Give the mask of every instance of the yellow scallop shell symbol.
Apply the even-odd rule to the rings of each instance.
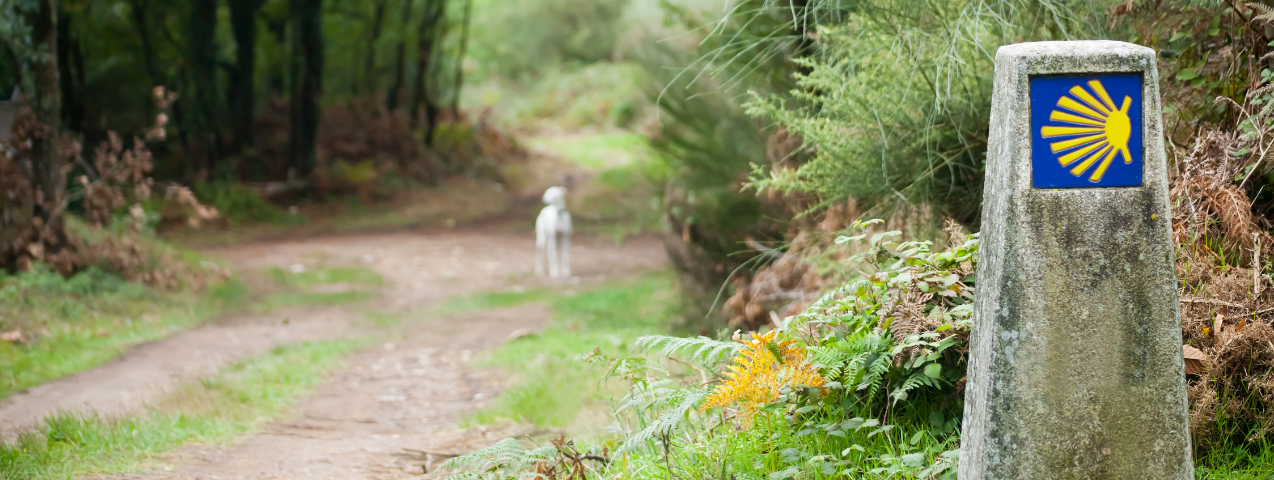
[[[1099,182],[1113,160],[1121,153],[1126,164],[1131,163],[1132,159],[1127,144],[1131,134],[1131,123],[1128,113],[1132,98],[1125,96],[1120,107],[1116,108],[1115,104],[1100,82],[1093,80],[1086,83],[1091,92],[1079,85],[1073,87],[1057,101],[1057,109],[1051,112],[1050,121],[1068,125],[1064,126],[1043,126],[1041,132],[1043,138],[1060,138],[1049,145],[1053,153],[1061,154],[1057,159],[1064,168],[1073,165],[1069,172],[1078,178],[1097,165],[1088,178],[1092,182]]]

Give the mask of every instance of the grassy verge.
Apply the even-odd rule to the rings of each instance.
[[[271,294],[254,306],[257,313],[265,313],[281,308],[305,306],[332,306],[363,301],[375,297],[375,292],[366,288],[379,286],[385,284],[382,276],[372,270],[360,267],[343,267],[310,269],[292,273],[276,267],[267,270],[267,276],[276,284],[286,289],[286,292]],[[335,291],[309,291],[323,285],[335,285],[347,287],[347,290]]]
[[[513,208],[512,197],[505,190],[495,191],[492,181],[463,177],[445,180],[442,185],[432,188],[397,191],[388,198],[374,198],[372,203],[364,203],[354,195],[330,198],[323,201],[310,200],[298,202],[296,215],[282,214],[292,219],[285,220],[273,213],[258,216],[253,209],[240,215],[226,215],[234,220],[218,228],[208,227],[199,230],[177,227],[161,232],[162,237],[176,244],[192,247],[221,247],[251,242],[347,233],[389,232],[422,228],[438,228],[462,225],[509,212]],[[275,206],[270,208],[286,212],[280,207]]]
[[[1230,445],[1208,452],[1205,456],[1195,459],[1196,465],[1196,478],[1203,480],[1267,480],[1274,477],[1274,446],[1265,441],[1235,445]]]
[[[675,312],[675,279],[670,273],[663,272],[615,282],[588,292],[567,296],[538,297],[529,295],[519,299],[546,301],[554,316],[553,324],[541,332],[504,345],[493,352],[487,360],[488,364],[499,367],[517,378],[517,384],[502,394],[494,405],[481,410],[467,418],[467,422],[480,424],[511,420],[529,423],[544,428],[565,428],[574,435],[586,437],[597,434],[605,424],[593,424],[593,417],[604,417],[609,411],[608,398],[616,391],[610,384],[594,384],[591,379],[601,378],[599,367],[574,361],[575,356],[599,346],[605,349],[625,349],[638,336],[667,332]],[[502,297],[499,301],[509,302],[517,297]]]
[[[165,291],[127,282],[116,276],[92,267],[68,279],[45,268],[10,276],[0,275],[0,305],[7,306],[0,314],[0,330],[19,333],[20,341],[0,341],[0,398],[61,377],[99,366],[117,357],[139,343],[160,339],[195,326],[227,310],[251,305],[259,314],[280,308],[303,306],[329,306],[366,300],[376,295],[367,289],[315,293],[309,290],[321,285],[344,284],[359,288],[380,286],[384,279],[366,268],[315,269],[297,273],[286,272],[277,268],[266,272],[271,284],[266,288],[250,287],[237,280],[219,283],[202,291]]]
[[[158,339],[201,323],[225,308],[239,304],[247,297],[246,287],[235,281],[225,282],[201,292],[166,292],[130,283],[93,267],[67,280],[51,271],[38,268],[32,271],[13,276],[0,276],[0,305],[5,305],[5,312],[0,312],[0,328],[21,335],[19,342],[0,341],[0,398],[41,383],[100,365],[116,357],[138,343]]]
[[[524,140],[527,145],[536,149],[553,152],[574,163],[591,170],[603,170],[646,161],[655,155],[646,137],[638,133],[621,132],[617,133],[604,133],[569,135],[546,137],[532,137]]]
[[[158,454],[175,449],[186,442],[225,443],[283,412],[299,396],[311,390],[345,353],[361,346],[361,341],[330,341],[302,343],[280,347],[269,353],[234,364],[213,377],[177,390],[149,412],[132,417],[110,420],[97,417],[66,414],[46,418],[40,427],[13,442],[0,444],[0,479],[70,479],[89,474],[131,472],[155,463]]]

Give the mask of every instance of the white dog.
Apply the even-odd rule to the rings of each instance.
[[[543,275],[542,260],[547,255],[548,270],[550,278],[570,277],[570,236],[572,232],[571,215],[566,211],[565,200],[566,188],[555,186],[546,190],[542,199],[547,206],[543,208],[536,220],[536,251],[535,270],[537,275]]]

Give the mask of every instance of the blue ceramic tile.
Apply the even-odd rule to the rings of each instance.
[[[1143,180],[1143,120],[1142,81],[1139,74],[1106,74],[1102,75],[1034,77],[1030,81],[1032,148],[1032,178],[1034,188],[1077,188],[1142,186]]]

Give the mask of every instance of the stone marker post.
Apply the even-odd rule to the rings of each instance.
[[[1166,165],[1162,134],[1155,52],[1148,48],[1114,41],[1031,42],[1002,47],[997,51],[982,218],[981,248],[959,467],[960,480],[1185,480],[1193,477]]]

